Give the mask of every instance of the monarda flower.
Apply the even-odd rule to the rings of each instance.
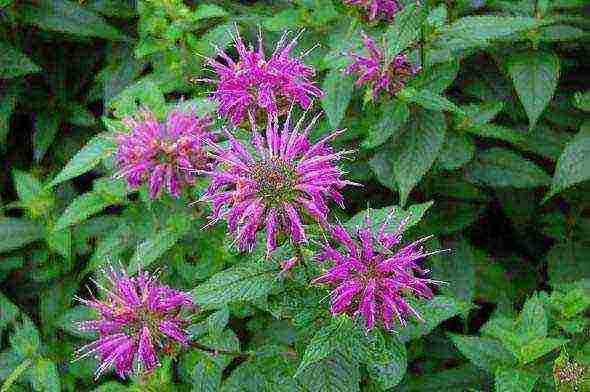
[[[313,68],[303,63],[302,59],[306,54],[291,58],[291,52],[297,44],[298,36],[287,42],[288,31],[283,35],[271,56],[267,60],[263,48],[262,38],[260,34],[258,48],[246,47],[236,27],[236,36],[233,42],[239,58],[236,62],[224,52],[217,48],[217,54],[224,62],[211,58],[207,58],[206,62],[218,76],[218,80],[206,79],[200,80],[216,84],[216,89],[212,94],[212,98],[218,102],[218,112],[220,116],[227,117],[236,126],[240,124],[243,119],[256,115],[257,110],[262,110],[269,119],[277,117],[282,106],[286,107],[293,100],[306,110],[310,106],[314,97],[323,97],[323,92],[309,79],[314,76],[315,72]]]
[[[213,134],[208,130],[213,121],[210,117],[198,117],[191,110],[185,111],[178,108],[171,112],[164,123],[158,122],[152,112],[145,108],[140,110],[135,118],[127,117],[123,121],[131,131],[127,133],[119,133],[116,137],[118,144],[116,159],[119,169],[116,177],[125,177],[130,188],[137,188],[145,182],[149,183],[149,196],[153,199],[157,197],[162,188],[166,188],[171,195],[178,198],[182,187],[194,183],[194,178],[189,175],[189,171],[206,168],[208,161],[206,153],[203,148],[205,139],[214,140]]]
[[[364,318],[366,329],[371,330],[379,320],[387,329],[391,329],[395,318],[400,325],[405,326],[407,314],[413,314],[417,319],[423,320],[416,310],[407,302],[406,297],[411,296],[428,299],[434,296],[428,285],[443,283],[421,277],[429,272],[418,265],[423,259],[440,251],[426,253],[421,245],[432,236],[426,237],[408,245],[400,246],[403,230],[409,220],[403,220],[395,232],[385,233],[391,214],[375,235],[370,229],[371,223],[367,218],[364,228],[357,228],[353,237],[341,226],[331,226],[329,231],[333,238],[343,245],[343,252],[326,244],[323,252],[318,255],[318,261],[323,262],[331,259],[334,265],[313,281],[317,284],[331,284],[334,288],[331,293],[331,311],[335,315],[345,312],[352,315],[360,315]]]
[[[133,371],[135,363],[143,372],[150,373],[159,363],[157,350],[174,341],[184,345],[188,344],[188,335],[185,329],[190,321],[181,315],[183,310],[194,310],[194,305],[189,294],[178,291],[158,282],[157,276],[143,272],[133,278],[124,273],[118,273],[111,267],[106,275],[111,286],[109,289],[98,286],[105,291],[105,298],[101,300],[94,298],[90,300],[76,298],[83,304],[98,311],[99,316],[97,320],[79,322],[77,326],[81,331],[96,331],[99,336],[97,340],[83,347],[76,352],[78,360],[90,355],[95,355],[100,363],[96,371],[97,378],[109,368],[113,367],[119,376],[124,377]]]
[[[368,19],[372,21],[381,16],[388,20],[392,20],[395,14],[403,8],[397,0],[344,0],[344,3],[348,5],[359,6],[366,10],[368,13]]]
[[[362,33],[364,44],[369,53],[368,57],[352,53],[349,54],[353,61],[345,70],[346,75],[355,73],[359,75],[359,79],[354,84],[359,87],[366,84],[372,89],[373,98],[377,100],[382,89],[393,96],[405,86],[406,81],[420,71],[420,67],[414,67],[409,63],[406,54],[398,54],[391,62],[387,63],[382,49],[377,46],[372,38]]]
[[[294,243],[298,244],[308,241],[303,224],[306,216],[320,223],[326,223],[328,211],[327,200],[333,200],[343,207],[344,199],[338,191],[347,185],[359,185],[342,179],[343,172],[334,164],[351,151],[334,152],[326,144],[344,131],[338,131],[326,136],[314,144],[309,144],[308,135],[320,115],[316,116],[302,131],[303,117],[292,129],[290,125],[290,111],[281,131],[276,120],[268,123],[264,139],[253,127],[252,148],[248,148],[227,131],[229,145],[227,149],[217,148],[214,154],[218,163],[216,170],[208,173],[212,178],[211,186],[201,200],[211,201],[213,209],[210,225],[223,218],[227,221],[229,232],[235,235],[235,242],[241,251],[251,251],[256,241],[256,233],[262,230],[266,232],[267,257],[277,246],[277,236],[281,233],[288,234]]]

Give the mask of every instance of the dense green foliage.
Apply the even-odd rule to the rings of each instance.
[[[368,22],[361,11],[338,0],[136,0],[0,0],[0,155],[4,167],[0,179],[0,391],[146,391],[554,391],[581,391],[590,388],[590,150],[590,11],[587,0],[423,0],[418,7],[411,0],[392,22]],[[198,105],[201,114],[215,112],[215,105],[205,98],[211,86],[195,80],[207,76],[202,58],[229,46],[234,23],[238,24],[246,41],[255,43],[259,26],[270,51],[285,29],[304,30],[297,50],[305,51],[320,43],[304,60],[317,70],[317,83],[326,93],[320,104],[326,113],[312,135],[315,140],[336,127],[349,130],[334,142],[335,149],[355,148],[355,158],[343,163],[351,179],[365,186],[345,190],[346,210],[332,208],[340,221],[353,228],[367,214],[379,222],[394,208],[402,215],[411,214],[409,239],[434,233],[438,246],[452,251],[429,258],[432,278],[446,281],[433,300],[415,302],[425,320],[391,332],[377,328],[367,334],[356,318],[330,315],[328,290],[309,285],[321,268],[313,260],[315,245],[303,248],[302,263],[283,273],[279,264],[295,253],[287,244],[265,262],[263,245],[250,254],[236,252],[222,224],[202,231],[207,204],[190,204],[202,195],[208,180],[200,180],[188,196],[150,201],[146,189],[131,193],[122,179],[115,179],[113,133],[125,130],[121,120],[144,104],[162,118],[182,98]],[[74,295],[88,296],[86,288],[96,289],[91,277],[108,263],[121,261],[130,271],[162,269],[162,280],[176,288],[191,292],[200,308],[190,332],[201,344],[235,353],[213,353],[195,348],[167,353],[155,374],[122,380],[110,372],[94,381],[95,359],[72,362],[75,349],[93,337],[74,328],[73,321],[93,318],[91,312],[72,300]],[[354,76],[343,76],[347,51],[362,51],[360,29],[383,39],[390,59],[402,51],[423,68],[396,96],[372,100],[370,92],[354,86]]]

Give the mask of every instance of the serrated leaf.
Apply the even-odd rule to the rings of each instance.
[[[420,32],[420,27],[425,18],[425,13],[423,7],[413,4],[409,4],[401,11],[396,14],[393,21],[389,26],[384,35],[386,43],[385,52],[385,63],[389,64],[391,60],[409,46],[410,44],[418,39]]]
[[[350,231],[358,227],[364,227],[367,217],[371,223],[370,228],[372,232],[376,233],[387,220],[389,216],[388,226],[385,230],[386,233],[396,231],[402,220],[409,218],[405,226],[407,229],[419,223],[424,215],[435,202],[431,201],[426,203],[412,205],[405,210],[397,206],[391,206],[378,209],[374,209],[368,208],[353,216],[345,225]]]
[[[462,110],[449,100],[441,95],[425,89],[418,90],[412,87],[406,87],[397,94],[397,97],[403,101],[415,103],[426,109],[438,111],[449,111],[458,113],[462,113]]]
[[[204,19],[220,17],[226,16],[229,14],[222,8],[214,4],[201,4],[193,13],[190,19],[194,21]]]
[[[481,137],[501,140],[516,144],[522,143],[526,141],[527,136],[525,133],[505,127],[500,125],[492,124],[485,124],[481,125],[475,125],[467,127],[464,131]]]
[[[588,34],[583,30],[579,28],[568,25],[552,25],[548,26],[544,26],[539,29],[539,34],[538,39],[543,42],[560,42],[578,40],[582,39],[587,38]]]
[[[134,274],[139,271],[146,268],[163,255],[177,243],[190,229],[191,219],[187,214],[177,213],[169,217],[165,228],[155,233],[140,244],[129,262],[128,270],[129,274]]]
[[[50,112],[39,113],[35,119],[35,131],[33,139],[34,157],[37,162],[40,162],[53,142],[59,130],[61,117],[60,113]]]
[[[226,306],[211,314],[207,319],[209,334],[213,336],[220,334],[224,329],[228,323],[230,314],[229,310],[230,309]]]
[[[500,342],[492,339],[473,336],[465,336],[453,334],[449,334],[449,336],[459,351],[475,365],[493,373],[499,369],[510,368],[517,364],[516,358],[502,346]]]
[[[555,173],[553,177],[550,190],[543,200],[546,200],[567,188],[583,181],[590,179],[590,130],[582,130],[566,145],[557,162]]]
[[[44,234],[44,228],[37,222],[23,218],[8,218],[0,218],[0,253],[9,251],[43,238]]]
[[[476,285],[475,258],[474,250],[466,240],[445,244],[445,248],[450,248],[450,252],[433,264],[432,271],[432,275],[438,280],[449,282],[449,284],[441,287],[441,292],[447,295],[451,296],[467,303],[471,303],[475,296]]]
[[[167,110],[166,103],[163,92],[156,83],[148,79],[143,79],[122,90],[119,94],[108,102],[109,106],[114,110],[114,115],[118,118],[122,118],[136,115],[138,109],[138,105],[146,107],[154,113],[157,118],[163,118]]]
[[[61,392],[61,384],[56,364],[49,359],[39,358],[29,370],[29,378],[35,391],[52,392]]]
[[[321,101],[323,107],[325,111],[331,126],[337,128],[344,117],[347,108],[351,98],[354,86],[354,82],[351,75],[344,75],[341,70],[333,69],[329,71],[323,83],[322,88],[325,94]]]
[[[405,206],[410,192],[419,182],[432,165],[440,152],[444,143],[446,130],[446,123],[443,114],[439,112],[420,111],[410,121],[407,129],[392,150],[393,162],[393,170],[395,179],[398,185],[401,200],[400,205]]]
[[[85,269],[83,275],[99,268],[103,265],[109,263],[109,260],[116,260],[120,254],[122,252],[130,248],[134,244],[135,236],[133,230],[127,223],[123,223],[98,242],[88,265]]]
[[[513,55],[508,59],[507,66],[509,74],[513,82],[519,97],[529,118],[530,128],[533,129],[539,117],[551,100],[555,91],[559,77],[560,68],[559,59],[554,53],[538,52],[533,52]]]
[[[447,296],[437,295],[432,300],[426,301],[410,301],[412,305],[422,317],[426,321],[420,322],[412,320],[408,325],[398,331],[399,338],[402,342],[406,342],[410,340],[419,338],[429,333],[443,321],[460,314],[464,314],[471,309],[471,305]]]
[[[477,160],[468,166],[467,170],[469,175],[472,180],[496,187],[530,188],[534,187],[547,185],[550,179],[546,173],[534,163],[511,151],[500,148],[491,148],[480,154]]]
[[[405,345],[394,338],[386,340],[385,346],[382,352],[372,358],[366,365],[370,376],[383,390],[387,390],[398,385],[406,373],[407,363],[408,360]]]
[[[438,46],[445,48],[456,49],[464,49],[468,48],[488,45],[491,41],[509,36],[515,33],[534,29],[540,26],[541,22],[535,18],[527,17],[495,16],[467,16],[457,20],[442,31],[436,42]]]
[[[403,125],[409,120],[410,112],[408,106],[404,103],[398,100],[396,100],[384,106],[380,117],[369,130],[367,136],[362,144],[363,147],[368,149],[377,147],[381,145],[391,138],[395,139],[401,133]]]
[[[40,0],[33,6],[27,7],[22,11],[24,19],[26,23],[35,25],[46,30],[62,32],[85,37],[96,37],[114,40],[123,40],[127,39],[120,31],[107,23],[104,19],[93,12],[86,9],[76,2],[65,0]]]
[[[539,299],[537,295],[535,294],[525,302],[523,309],[519,315],[518,324],[518,329],[517,333],[521,336],[524,341],[530,341],[540,339],[546,337],[548,330],[548,319],[543,304]]]
[[[534,340],[526,344],[520,348],[520,352],[519,359],[523,364],[527,364],[532,362],[554,350],[559,347],[563,346],[569,341],[568,339],[550,338],[543,338],[541,339]]]
[[[448,133],[445,143],[443,147],[444,154],[440,154],[438,158],[438,162],[443,169],[451,171],[460,168],[469,162],[473,157],[475,153],[475,145],[472,140],[472,138],[455,133]]]
[[[4,42],[0,42],[0,51],[2,55],[0,58],[0,79],[14,78],[41,71],[41,68],[20,51]]]
[[[510,369],[506,369],[498,370],[495,375],[495,392],[511,392],[515,391],[524,392],[531,392],[539,376],[540,375],[527,371],[512,368]]]
[[[30,319],[30,318],[23,314],[22,316],[23,320],[15,326],[13,333],[10,336],[10,343],[14,352],[22,358],[28,358],[33,356],[38,352],[41,342],[40,334],[35,324]]]
[[[360,371],[357,363],[353,360],[342,355],[337,354],[333,356],[325,359],[308,367],[298,379],[300,386],[300,390],[312,392],[355,392],[360,391],[359,385],[360,379]]]
[[[253,301],[262,297],[269,293],[275,283],[277,270],[270,263],[264,264],[254,263],[234,266],[212,276],[209,280],[193,289],[192,293],[195,303],[207,308],[219,308],[228,303],[242,301]]]
[[[94,137],[80,150],[76,154],[53,180],[49,185],[52,187],[70,179],[74,178],[91,170],[103,160],[112,154],[115,150],[115,142],[106,134],[99,134]]]
[[[6,297],[0,291],[0,309],[3,309],[0,313],[0,333],[2,333],[5,327],[10,323],[14,322],[20,311],[16,305],[15,305]]]
[[[83,221],[87,218],[101,211],[108,206],[112,204],[109,200],[105,200],[105,198],[98,194],[93,192],[89,192],[79,196],[74,199],[58,219],[52,231],[59,231]]]
[[[546,256],[548,267],[548,271],[549,279],[552,285],[560,283],[572,282],[581,279],[590,278],[590,263],[586,262],[590,254],[590,247],[582,242],[557,243],[550,249]]]

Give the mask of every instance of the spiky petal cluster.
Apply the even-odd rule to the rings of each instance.
[[[401,222],[396,231],[389,233],[385,232],[391,215],[375,234],[370,230],[371,222],[367,221],[364,228],[357,228],[354,238],[341,226],[332,226],[329,234],[343,246],[344,251],[339,251],[327,244],[323,252],[319,254],[318,261],[322,262],[328,260],[332,260],[334,265],[313,281],[318,284],[331,284],[334,288],[331,294],[331,310],[334,315],[346,312],[355,315],[359,314],[364,318],[366,328],[371,330],[379,320],[388,329],[392,328],[394,317],[402,326],[406,324],[407,315],[412,314],[421,321],[422,319],[418,313],[404,298],[409,295],[429,299],[433,298],[433,293],[427,284],[438,284],[439,282],[419,277],[429,273],[417,264],[426,257],[438,252],[426,253],[421,244],[431,237],[426,237],[395,250],[400,244],[407,219]]]
[[[227,221],[229,231],[235,235],[235,241],[241,251],[252,251],[258,231],[265,230],[267,255],[277,248],[277,237],[279,233],[287,233],[296,244],[308,241],[303,225],[302,213],[321,223],[326,223],[328,211],[327,200],[332,200],[343,206],[344,200],[339,190],[347,185],[358,185],[342,179],[343,172],[334,164],[350,151],[333,152],[326,144],[343,132],[339,130],[323,138],[313,145],[308,142],[308,135],[320,115],[316,117],[302,130],[303,116],[292,129],[290,124],[291,110],[281,130],[276,120],[268,122],[264,139],[254,126],[252,132],[252,150],[248,148],[227,131],[229,147],[225,149],[217,148],[216,157],[219,164],[214,172],[207,172],[213,178],[209,190],[201,200],[212,201],[213,211],[210,217],[212,224],[223,218]]]
[[[119,133],[116,138],[118,145],[116,160],[119,167],[118,176],[126,178],[128,185],[132,188],[137,188],[145,182],[149,183],[149,194],[152,199],[157,197],[162,188],[166,188],[173,197],[179,197],[181,188],[186,185],[194,183],[194,178],[189,175],[189,170],[204,169],[207,164],[207,156],[203,148],[205,139],[213,140],[213,135],[209,130],[213,120],[209,117],[197,117],[192,110],[184,111],[179,108],[172,110],[164,123],[159,122],[151,111],[143,107],[135,118],[127,117],[123,121],[131,131],[127,133]]]
[[[151,372],[159,363],[157,352],[166,342],[173,341],[186,345],[188,341],[186,329],[189,320],[181,315],[181,311],[195,309],[190,295],[176,290],[159,283],[157,276],[143,272],[132,278],[125,273],[118,273],[111,267],[105,274],[111,287],[109,289],[101,287],[105,292],[104,300],[94,298],[89,300],[77,298],[83,304],[98,311],[98,319],[78,323],[77,327],[84,331],[96,331],[100,337],[77,351],[78,359],[94,354],[100,362],[96,372],[97,378],[110,367],[114,368],[119,376],[123,378],[131,372],[135,363],[145,372]]]
[[[409,62],[405,54],[399,54],[391,61],[387,63],[382,49],[378,47],[372,38],[362,33],[364,45],[368,51],[369,57],[353,53],[349,54],[353,61],[345,70],[346,74],[358,73],[359,78],[354,84],[359,87],[366,84],[372,89],[373,97],[376,100],[382,90],[394,95],[404,87],[407,80],[419,72],[421,68],[412,66]]]
[[[218,102],[218,112],[220,116],[227,117],[236,126],[250,115],[255,115],[258,109],[264,111],[268,118],[277,118],[282,104],[288,105],[294,99],[301,107],[306,109],[311,105],[313,97],[323,97],[323,92],[309,79],[316,74],[313,68],[305,64],[302,60],[305,54],[295,57],[291,57],[291,53],[297,44],[298,36],[287,42],[288,31],[283,35],[271,56],[267,60],[263,48],[262,38],[259,34],[259,41],[258,48],[246,47],[236,27],[236,36],[233,42],[239,58],[236,62],[224,52],[217,48],[217,55],[223,59],[223,63],[211,58],[206,59],[207,64],[212,67],[218,76],[218,80],[206,79],[202,80],[216,84],[216,89],[212,94],[212,98]]]
[[[400,11],[402,7],[397,0],[344,0],[344,4],[350,5],[359,6],[365,9],[368,13],[368,19],[372,21],[381,16],[388,20],[392,20],[395,14]]]

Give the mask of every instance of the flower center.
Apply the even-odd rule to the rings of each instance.
[[[297,177],[295,169],[281,158],[273,157],[256,163],[253,169],[253,179],[257,182],[258,196],[272,205],[275,205],[285,201],[289,201],[292,197],[294,193],[294,187],[297,181]]]

